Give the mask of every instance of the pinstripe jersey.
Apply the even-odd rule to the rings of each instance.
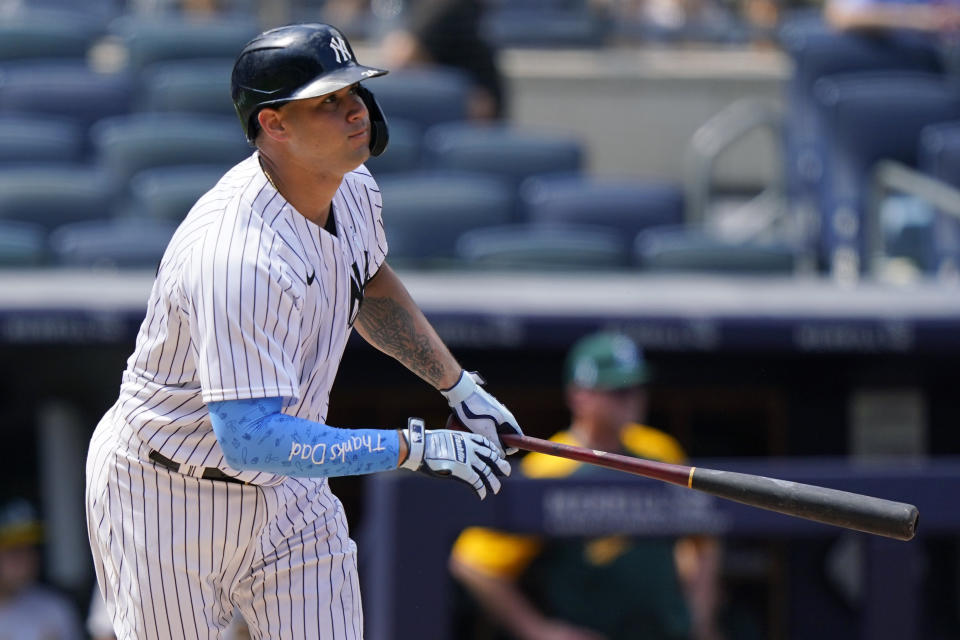
[[[205,402],[278,396],[286,398],[283,413],[319,422],[325,422],[330,390],[363,295],[363,288],[385,259],[387,248],[381,216],[381,197],[377,184],[363,165],[345,176],[332,202],[335,235],[300,215],[265,178],[256,153],[227,172],[215,187],[198,200],[172,238],[162,260],[149,299],[147,312],[125,371],[114,415],[128,423],[146,445],[180,464],[222,468],[228,474],[256,484],[277,484],[282,478],[271,473],[231,469],[225,461],[209,420]]]

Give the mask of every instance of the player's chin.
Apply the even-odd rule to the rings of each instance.
[[[357,162],[357,166],[370,158],[369,139],[369,133],[363,133],[355,136],[348,137],[349,154],[352,160]]]
[[[365,130],[349,136],[347,138],[349,145],[354,148],[362,148],[369,149],[370,137],[369,127]]]

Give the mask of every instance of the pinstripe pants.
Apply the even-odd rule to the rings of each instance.
[[[237,606],[248,624],[252,638],[277,640],[360,639],[364,633],[356,565],[356,545],[349,537],[342,507],[324,480],[290,478],[276,486],[256,486],[193,478],[149,462],[148,450],[112,412],[103,419],[92,437],[87,462],[86,504],[89,536],[97,576],[118,640],[211,640],[221,638]]]

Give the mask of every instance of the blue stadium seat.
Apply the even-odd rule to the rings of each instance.
[[[90,21],[67,19],[67,15],[58,13],[54,14],[36,11],[28,11],[19,14],[7,15],[0,21],[0,61],[50,58],[55,59],[72,59],[83,60],[94,41],[102,32],[102,28]]]
[[[918,168],[927,174],[956,188],[960,188],[960,120],[928,126],[920,133]],[[932,232],[933,249],[933,263],[930,268],[935,271],[960,266],[960,220],[942,212],[936,212]]]
[[[59,118],[24,115],[0,115],[0,166],[8,166],[41,163],[79,163],[84,160],[85,138],[86,131],[73,122]]]
[[[712,235],[701,230],[675,227],[660,227],[639,232],[635,240],[633,250],[634,261],[641,270],[661,272],[687,272],[766,275],[782,275],[794,273],[797,253],[790,247],[782,244],[754,242],[735,242]]]
[[[785,86],[785,111],[783,133],[785,177],[788,198],[796,210],[808,218],[816,219],[821,215],[819,199],[819,184],[824,175],[824,130],[818,119],[814,90],[816,81],[829,75],[871,71],[916,71],[941,74],[944,68],[934,39],[913,34],[858,34],[838,32],[827,27],[822,20],[822,11],[818,8],[814,13],[795,19],[786,20],[780,32],[780,42],[792,64],[790,76]]]
[[[236,117],[230,91],[230,79],[234,60],[230,58],[218,59],[201,59],[161,62],[148,66],[140,75],[141,93],[136,106],[141,111],[198,113]]]
[[[61,23],[75,28],[93,26],[100,30],[104,30],[109,21],[122,14],[126,8],[127,0],[22,0],[19,10],[14,12],[14,17],[23,14],[31,20],[35,19]],[[19,3],[14,2],[14,7]]]
[[[639,231],[652,226],[677,225],[683,222],[684,201],[682,189],[675,184],[616,177],[591,177],[580,174],[535,176],[525,181],[521,187],[520,196],[524,218],[532,222],[600,225],[618,230],[626,246]]]
[[[931,125],[923,129],[919,138],[918,165],[920,169],[936,178],[954,186],[960,188],[960,120]]]
[[[10,114],[14,113],[33,116],[42,115],[58,116],[72,120],[85,127],[102,118],[129,112],[133,101],[134,89],[133,77],[124,73],[100,73],[92,70],[83,62],[31,62],[9,63],[0,67],[0,113]]]
[[[383,218],[392,262],[416,266],[437,266],[453,260],[456,240],[463,233],[473,228],[507,223],[516,204],[513,190],[496,177],[462,172],[434,171],[388,174],[379,180],[383,198]]]
[[[220,166],[225,170],[246,157],[252,152],[245,139],[236,118],[187,114],[140,113],[106,119],[96,123],[91,131],[96,160],[119,189],[124,189],[132,176],[142,170],[155,167],[188,164],[203,164]]]
[[[445,169],[481,172],[498,176],[510,182],[517,188],[524,179],[538,174],[581,171],[584,163],[584,150],[581,142],[567,135],[522,130],[506,125],[486,125],[463,122],[440,125],[429,128],[424,135],[424,161],[426,165]]]
[[[388,116],[389,128],[389,143],[387,149],[381,156],[369,158],[365,164],[373,173],[375,177],[383,174],[417,170],[421,168],[422,141],[423,133],[422,128],[414,122]]]
[[[883,159],[895,160],[912,167],[917,167],[917,144],[921,131],[926,125],[960,118],[960,89],[938,74],[899,72],[837,74],[820,79],[815,86],[818,117],[823,127],[825,150],[825,170],[820,185],[820,201],[823,214],[821,241],[823,254],[833,272],[853,277],[869,265],[862,258],[867,247],[867,199],[876,161]]]
[[[375,95],[388,119],[396,118],[411,122],[425,129],[430,126],[439,123],[464,120],[467,116],[467,102],[471,84],[466,73],[457,69],[445,67],[423,67],[398,70],[368,83],[368,87]]]
[[[170,222],[180,222],[199,198],[216,184],[224,172],[223,167],[206,165],[176,165],[148,169],[135,174],[129,182],[130,201],[124,208],[124,215],[133,218],[143,217]]]
[[[481,26],[482,34],[494,47],[535,48],[587,48],[598,47],[604,44],[610,28],[608,21],[585,0],[493,0],[487,3]]]
[[[99,172],[88,167],[38,167],[0,169],[0,219],[26,222],[38,224],[48,229],[71,222],[101,218],[111,215],[116,199],[115,192]]]
[[[167,16],[149,16],[125,15],[111,22],[109,28],[110,33],[118,37],[125,47],[129,66],[138,70],[157,62],[173,60],[204,58],[235,58],[246,43],[261,31],[254,19],[189,19],[173,15]]]
[[[101,268],[133,268],[156,269],[176,228],[174,223],[151,220],[116,219],[112,220],[94,220],[64,225],[53,230],[50,235],[49,242],[54,262],[64,266]]]
[[[46,231],[43,226],[32,223],[0,220],[0,267],[32,267],[41,265],[46,262]]]
[[[509,270],[518,269],[582,271],[625,269],[629,264],[629,254],[620,235],[612,229],[587,225],[546,225],[522,223],[479,228],[465,232],[458,239],[455,246],[457,258],[467,266],[476,268]]]

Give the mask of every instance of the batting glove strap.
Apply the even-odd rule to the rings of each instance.
[[[408,445],[408,454],[406,459],[399,467],[410,469],[415,471],[420,469],[423,461],[425,445],[425,425],[422,419],[411,416],[408,420],[408,427],[403,433]]]
[[[473,432],[484,436],[497,445],[497,449],[503,450],[499,437],[499,433],[510,433],[524,435],[513,414],[499,401],[480,386],[484,383],[483,378],[475,372],[464,371],[455,385],[449,389],[441,391],[462,424]],[[505,452],[509,455],[517,452],[517,448],[508,448]]]

